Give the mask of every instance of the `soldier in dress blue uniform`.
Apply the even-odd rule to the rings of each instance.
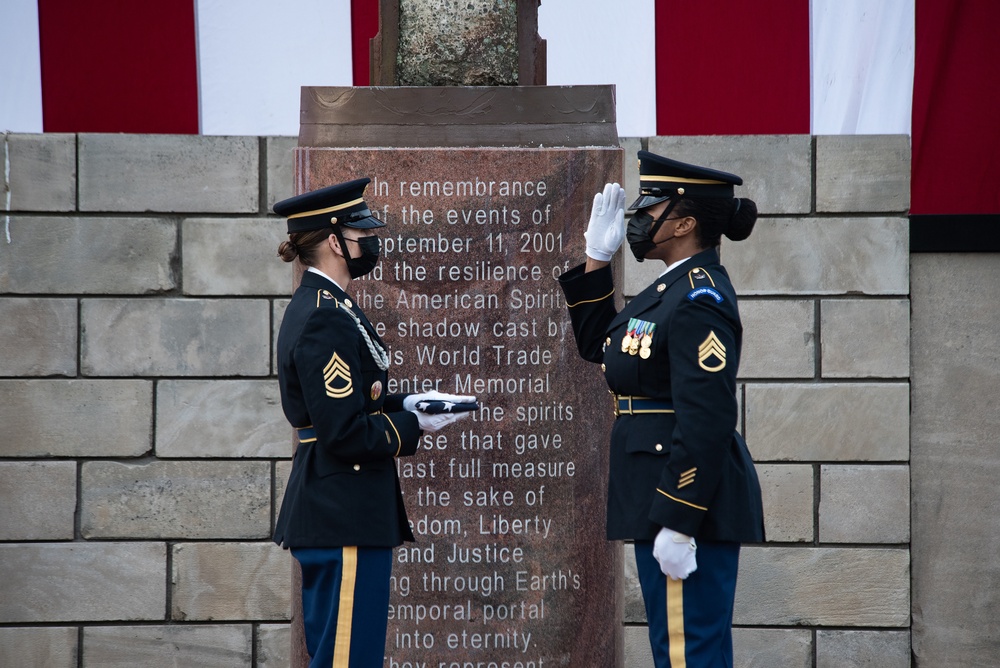
[[[415,454],[422,431],[435,431],[468,414],[448,411],[454,404],[475,402],[475,398],[434,392],[408,395],[386,395],[388,359],[384,343],[347,291],[352,280],[371,271],[378,263],[381,245],[375,230],[384,226],[370,211],[362,196],[370,179],[364,178],[318,190],[275,203],[274,212],[287,217],[289,239],[279,246],[279,256],[288,263],[297,258],[307,267],[284,315],[277,340],[277,362],[283,412],[297,433],[299,441],[274,534],[275,542],[289,549],[301,566],[304,627],[311,666],[343,668],[380,668],[383,664],[393,547],[414,539],[406,515],[394,458]],[[417,409],[417,405],[437,407],[434,415]]]
[[[757,216],[754,201],[734,198],[734,186],[743,184],[740,177],[639,151],[641,197],[630,207],[636,212],[624,225],[624,190],[612,183],[595,196],[586,238],[587,262],[560,276],[579,350],[584,359],[600,364],[611,392],[615,421],[611,435],[606,537],[611,540],[634,539],[637,566],[646,609],[655,665],[659,668],[732,667],[731,629],[740,543],[763,541],[763,516],[759,483],[747,446],[737,430],[736,378],[741,352],[742,329],[735,292],[719,257],[721,234],[737,242],[750,235]],[[619,312],[614,305],[614,287],[609,262],[625,236],[638,262],[653,259],[665,262],[666,270]]]

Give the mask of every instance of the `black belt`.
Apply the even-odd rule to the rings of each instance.
[[[615,416],[626,415],[657,414],[663,414],[674,413],[674,408],[671,402],[642,397],[618,395],[613,395],[614,402],[613,404]]]

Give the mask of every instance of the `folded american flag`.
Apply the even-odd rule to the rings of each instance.
[[[437,400],[424,400],[416,403],[417,410],[429,414],[454,413],[465,412],[475,410],[479,407],[478,402],[456,402]]]

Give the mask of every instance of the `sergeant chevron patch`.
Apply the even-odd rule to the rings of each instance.
[[[726,348],[712,330],[707,338],[699,345],[698,352],[698,362],[700,367],[709,372],[717,372],[723,370],[726,365]],[[716,364],[710,366],[709,362],[713,357],[717,360]]]
[[[326,394],[331,397],[339,399],[344,398],[350,395],[352,391],[352,381],[349,367],[335,351],[328,364],[324,367],[323,372],[325,383]],[[341,381],[335,385],[335,381]]]

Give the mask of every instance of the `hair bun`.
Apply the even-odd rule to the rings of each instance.
[[[754,227],[757,217],[757,207],[754,201],[746,198],[736,198],[733,211],[728,224],[724,231],[725,236],[734,241],[740,241],[749,237]]]
[[[299,254],[298,248],[294,242],[289,240],[287,241],[283,241],[279,246],[277,255],[285,262],[293,262]]]

